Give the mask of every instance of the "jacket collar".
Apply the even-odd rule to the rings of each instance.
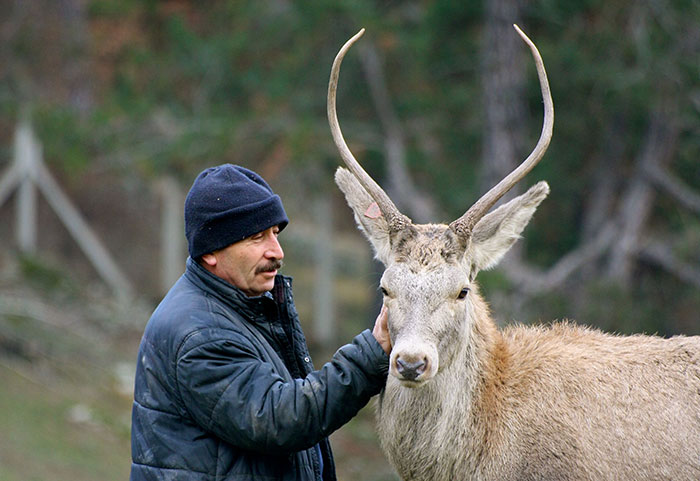
[[[250,320],[257,321],[265,319],[267,310],[276,302],[284,302],[288,289],[291,289],[291,278],[277,274],[275,278],[275,284],[271,292],[267,292],[259,296],[249,297],[240,289],[208,271],[189,256],[186,263],[185,276],[194,284],[235,309],[242,315]]]

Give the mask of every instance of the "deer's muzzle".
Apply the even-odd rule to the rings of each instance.
[[[435,350],[426,345],[420,346],[413,343],[405,349],[400,344],[395,346],[392,352],[390,363],[390,374],[399,380],[414,385],[431,379],[437,371],[438,359]]]

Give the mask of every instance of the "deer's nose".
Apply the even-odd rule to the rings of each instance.
[[[416,380],[419,376],[425,372],[427,368],[428,362],[427,358],[423,358],[416,361],[412,361],[398,357],[396,360],[396,367],[397,371],[404,379],[412,381]]]

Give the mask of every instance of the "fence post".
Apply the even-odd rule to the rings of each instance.
[[[184,241],[184,222],[183,217],[184,195],[178,181],[172,176],[167,175],[158,182],[158,188],[161,198],[161,224],[160,228],[161,268],[161,292],[167,292],[184,271],[185,250]]]
[[[321,346],[328,346],[334,339],[336,332],[335,318],[334,273],[335,268],[332,233],[333,229],[333,212],[331,204],[331,195],[323,194],[317,198],[314,204],[316,228],[316,235],[314,252],[316,271],[315,279],[313,333],[314,341]]]
[[[18,188],[16,204],[16,239],[20,252],[27,254],[34,254],[37,246],[36,240],[37,225],[36,188],[34,182],[34,174],[35,167],[42,154],[40,145],[28,124],[23,122],[16,131],[14,142],[14,161],[18,168]]]
[[[22,119],[16,133],[14,158],[12,164],[0,180],[0,206],[7,199],[14,189],[18,188],[17,225],[16,237],[21,251],[32,252],[36,249],[36,196],[35,191],[37,187],[103,280],[121,297],[132,297],[133,289],[129,281],[116,264],[107,250],[56,182],[43,161],[41,146],[34,134],[28,119]]]

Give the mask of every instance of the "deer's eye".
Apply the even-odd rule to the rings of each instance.
[[[387,296],[389,295],[387,290],[383,287],[380,287],[380,292],[381,290],[382,295]]]
[[[457,299],[461,300],[465,299],[469,291],[469,288],[463,288],[458,295]]]

